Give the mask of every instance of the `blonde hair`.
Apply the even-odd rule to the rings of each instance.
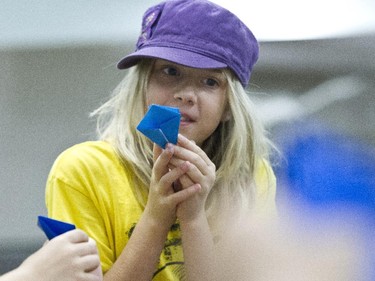
[[[254,172],[259,162],[264,160],[268,161],[271,144],[267,138],[261,124],[255,117],[255,108],[244,88],[229,70],[223,70],[228,82],[227,94],[228,98],[228,108],[230,115],[228,121],[222,122],[211,136],[203,143],[202,148],[207,154],[217,167],[216,182],[209,195],[206,205],[207,216],[212,226],[218,226],[220,221],[215,218],[226,214],[226,210],[235,208],[249,210],[255,203],[255,197],[256,187],[254,177]],[[97,132],[100,139],[108,141],[112,143],[124,165],[132,169],[134,173],[134,179],[137,184],[133,187],[140,204],[145,207],[153,163],[152,143],[145,137],[136,131],[136,127],[145,114],[146,106],[145,96],[150,72],[152,67],[152,60],[143,60],[137,65],[129,69],[124,79],[115,90],[111,98],[104,104],[92,113],[92,116],[97,116]]]

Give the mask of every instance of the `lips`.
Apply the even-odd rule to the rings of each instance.
[[[192,120],[190,118],[183,116],[181,116],[181,122],[189,122]]]
[[[188,124],[194,122],[195,122],[194,118],[189,115],[185,113],[181,113],[181,124]]]

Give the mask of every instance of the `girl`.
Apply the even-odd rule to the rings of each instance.
[[[234,220],[232,213],[252,211],[257,214],[273,213],[275,206],[275,179],[268,160],[270,144],[254,114],[254,109],[245,91],[253,67],[258,57],[258,43],[249,29],[232,13],[208,1],[200,0],[173,0],[161,3],[148,9],[143,17],[142,32],[137,43],[136,51],[122,59],[117,66],[121,69],[128,69],[126,77],[114,92],[110,100],[92,114],[98,118],[99,140],[76,145],[62,153],[54,164],[47,182],[46,199],[50,217],[73,223],[96,240],[100,255],[105,280],[217,280],[215,264],[215,244],[224,233],[227,223]],[[182,115],[177,145],[168,144],[164,150],[136,131],[136,127],[151,104],[178,107]]]

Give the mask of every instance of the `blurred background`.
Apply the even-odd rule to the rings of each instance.
[[[214,1],[235,13],[249,26],[260,42],[260,59],[253,72],[250,88],[260,115],[270,132],[270,136],[282,153],[274,167],[279,179],[279,195],[292,194],[313,206],[331,206],[332,202],[343,202],[371,216],[375,213],[375,4],[373,0],[352,0],[344,2],[335,0],[315,1],[245,1],[223,1]],[[89,113],[105,101],[115,87],[123,78],[124,72],[116,69],[116,63],[122,57],[133,50],[140,28],[142,13],[151,5],[160,2],[148,0],[131,1],[69,0],[62,1],[0,0],[0,274],[18,266],[22,260],[41,246],[46,238],[36,225],[38,215],[46,215],[44,196],[45,183],[50,168],[58,154],[73,144],[95,138],[95,121],[88,118]]]

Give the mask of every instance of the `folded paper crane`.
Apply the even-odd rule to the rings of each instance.
[[[148,111],[137,127],[137,131],[138,130],[155,143],[161,147],[165,149],[166,144],[169,143],[177,144],[178,133],[181,115],[178,108],[171,107],[158,105],[154,104],[150,106]]]
[[[38,216],[38,225],[44,232],[49,240],[66,232],[72,230],[76,228],[75,225],[56,220],[46,217],[42,216]]]

